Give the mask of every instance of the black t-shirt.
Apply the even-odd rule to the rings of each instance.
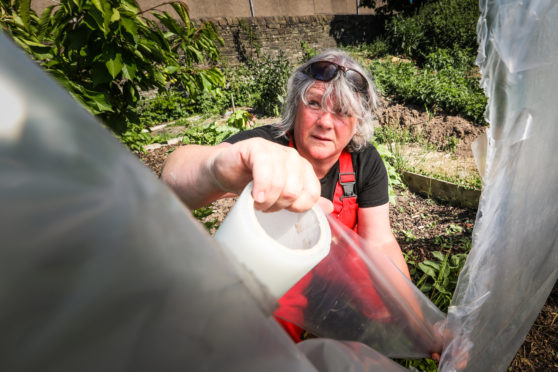
[[[388,181],[387,172],[380,156],[376,149],[371,145],[367,145],[365,148],[357,152],[351,152],[352,158],[353,168],[356,174],[356,184],[357,202],[360,208],[371,207],[382,205],[388,202],[389,198],[388,191]],[[265,125],[251,130],[240,132],[225,140],[225,142],[234,143],[250,138],[259,137],[280,144],[287,146],[289,145],[289,140],[286,136],[276,137],[276,128],[272,125]],[[320,180],[322,189],[321,196],[327,198],[332,201],[339,174],[339,162],[336,162],[333,167],[329,170],[325,177]]]

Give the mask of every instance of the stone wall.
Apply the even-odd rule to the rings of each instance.
[[[253,57],[258,49],[262,55],[270,55],[274,56],[283,51],[291,63],[298,63],[304,53],[300,42],[305,42],[310,48],[321,50],[342,45],[352,45],[364,42],[370,42],[383,30],[384,20],[381,16],[371,15],[315,15],[313,16],[293,16],[241,18],[224,17],[210,18],[201,18],[193,20],[197,24],[209,21],[215,25],[225,44],[221,49],[222,56],[232,65]]]

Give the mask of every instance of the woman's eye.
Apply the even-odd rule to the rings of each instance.
[[[314,100],[310,100],[308,103],[308,107],[309,106],[313,108],[320,108],[321,106],[321,105],[318,101]]]

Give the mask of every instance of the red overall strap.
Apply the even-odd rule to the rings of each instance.
[[[352,161],[352,157],[350,153],[343,151],[340,156],[339,161],[339,175],[334,194],[333,200],[334,210],[331,214],[331,216],[337,219],[350,229],[354,229],[356,231],[358,212],[357,196],[355,192],[356,178],[356,174],[354,171]]]

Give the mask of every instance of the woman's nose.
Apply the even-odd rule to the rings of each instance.
[[[329,127],[333,127],[334,121],[333,115],[330,111],[322,110],[319,117],[317,121],[317,123],[321,126],[329,128]]]

